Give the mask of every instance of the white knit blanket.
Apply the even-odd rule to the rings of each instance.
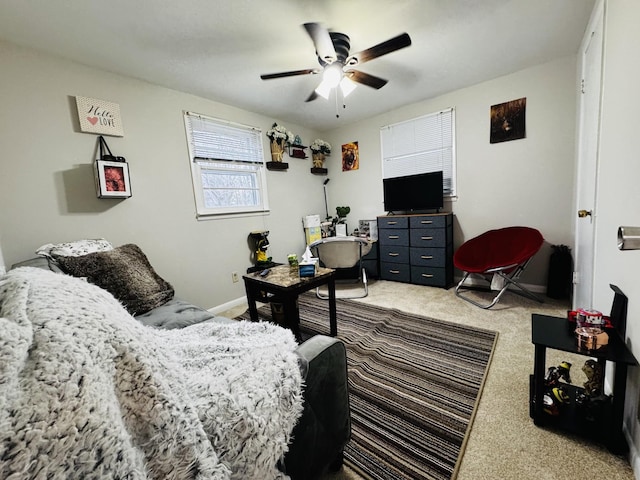
[[[275,467],[286,449],[294,425],[302,411],[301,381],[292,333],[266,323],[201,324],[167,332],[143,326],[129,314],[111,294],[78,278],[32,268],[19,268],[0,278],[0,479],[257,479],[287,479]]]

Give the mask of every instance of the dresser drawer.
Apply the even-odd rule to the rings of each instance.
[[[387,228],[394,229],[407,229],[409,225],[408,217],[404,216],[405,217],[398,217],[391,216],[387,217],[378,217],[377,222],[378,220],[378,230]]]
[[[444,268],[431,267],[411,266],[411,283],[429,286],[434,286],[441,287],[446,286],[446,273]]]
[[[431,247],[435,246],[440,247],[444,247],[446,243],[446,230],[439,228],[419,228],[410,230],[410,245],[413,247]]]
[[[432,216],[413,216],[409,217],[409,227],[413,229],[416,228],[444,228],[447,226],[447,222],[452,217],[449,215],[434,215]]]
[[[378,233],[378,240],[381,247],[384,246],[394,245],[401,246],[409,246],[409,229],[380,229]]]
[[[433,267],[445,267],[446,261],[446,249],[442,248],[424,248],[410,247],[410,261],[411,265]]]
[[[409,246],[394,246],[380,245],[380,262],[404,263],[409,264]]]
[[[411,279],[411,267],[407,264],[400,264],[385,262],[381,262],[380,267],[380,278],[384,280],[389,280],[403,282],[409,283]]]

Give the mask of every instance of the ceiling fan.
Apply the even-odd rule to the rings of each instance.
[[[344,97],[353,91],[358,83],[377,89],[382,88],[388,81],[379,77],[352,68],[379,57],[411,45],[411,38],[406,32],[367,49],[351,55],[349,54],[350,44],[350,39],[345,33],[331,32],[318,23],[305,23],[303,26],[313,41],[316,51],[317,58],[321,68],[314,68],[261,75],[261,79],[265,80],[302,75],[323,73],[323,80],[305,101],[308,102],[314,100],[320,95],[328,99],[332,88],[340,87]]]

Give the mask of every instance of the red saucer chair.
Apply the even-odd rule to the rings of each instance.
[[[540,232],[533,228],[520,226],[491,230],[469,240],[459,247],[454,255],[454,266],[464,272],[463,278],[456,287],[455,292],[457,296],[479,307],[487,309],[495,305],[510,285],[514,285],[521,290],[515,292],[542,303],[544,301],[517,281],[531,259],[540,249],[544,240]],[[478,276],[491,283],[493,287],[498,284],[494,289],[499,291],[490,304],[482,304],[468,297],[461,294],[461,290],[469,290],[470,286],[464,286],[465,281],[472,275]]]

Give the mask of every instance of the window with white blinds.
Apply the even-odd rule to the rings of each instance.
[[[188,142],[196,208],[198,216],[207,216],[261,212],[268,211],[266,182],[261,130],[253,127],[235,124],[190,112],[185,112],[185,125]]]
[[[381,137],[383,178],[391,178],[443,170],[444,196],[449,197],[456,196],[455,161],[455,112],[453,108],[380,128]]]

